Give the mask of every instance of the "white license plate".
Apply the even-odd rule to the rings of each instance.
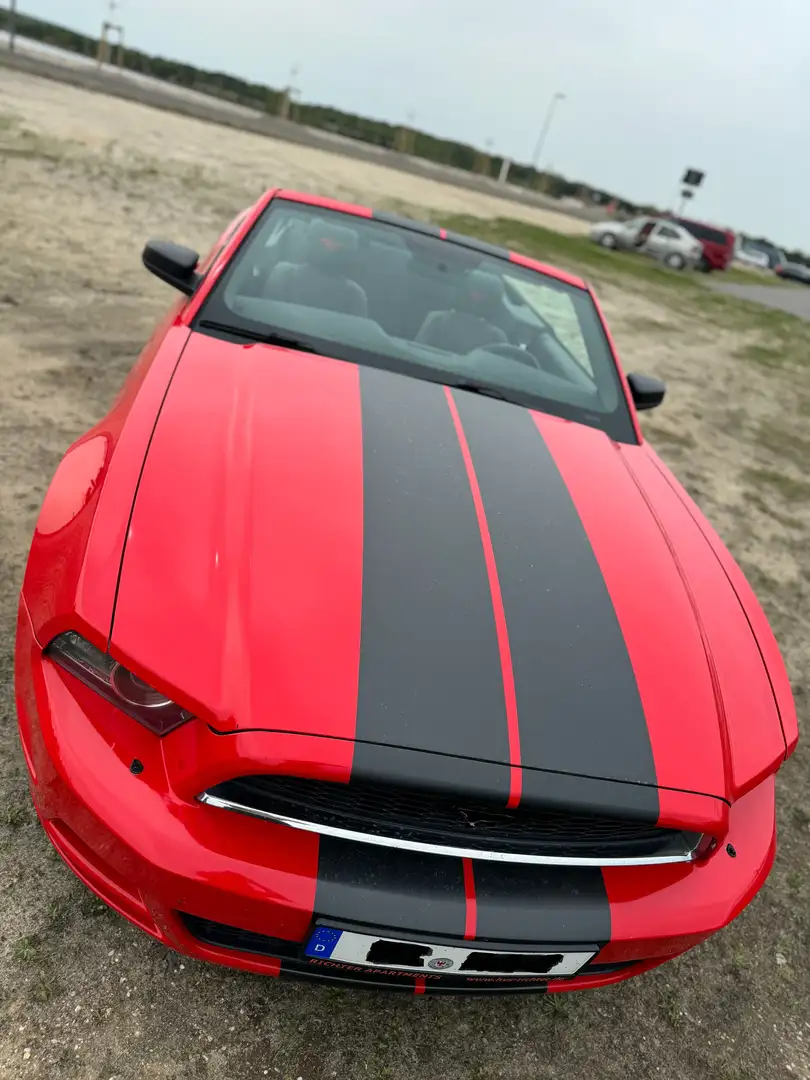
[[[448,946],[362,934],[320,925],[312,934],[304,950],[308,958],[413,974],[447,974],[476,977],[487,976],[537,976],[562,977],[574,975],[596,954],[594,950],[582,952],[526,952],[485,950],[470,946]]]

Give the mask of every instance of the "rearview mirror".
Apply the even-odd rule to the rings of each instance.
[[[652,409],[660,405],[664,399],[666,391],[666,386],[664,382],[654,377],[642,374],[631,373],[627,375],[627,379],[635,407],[639,411]]]
[[[163,240],[149,240],[142,251],[142,260],[145,267],[157,277],[187,295],[192,295],[200,279],[196,269],[200,258],[198,253],[187,247]]]

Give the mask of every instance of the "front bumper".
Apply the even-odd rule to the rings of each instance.
[[[418,992],[492,992],[594,988],[643,972],[688,949],[731,921],[763,885],[776,851],[773,776],[730,808],[728,834],[710,858],[695,864],[613,868],[512,867],[427,856],[340,842],[198,803],[190,792],[206,787],[206,762],[221,754],[224,740],[249,740],[253,759],[264,750],[268,764],[279,760],[278,738],[270,733],[218,736],[193,721],[160,741],[43,657],[21,602],[17,636],[16,685],[19,726],[35,804],[47,835],[72,870],[101,898],[146,932],[181,953],[259,973],[285,973]],[[302,946],[320,918],[390,936],[475,944],[483,950],[597,950],[592,962],[576,976],[556,979],[403,974],[305,959]]]

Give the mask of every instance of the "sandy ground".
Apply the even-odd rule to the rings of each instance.
[[[359,164],[0,71],[0,366],[0,1077],[106,1080],[214,1080],[441,1077],[450,1080],[659,1077],[663,1080],[810,1078],[810,887],[810,813],[806,810],[810,757],[803,746],[780,778],[780,856],[766,889],[736,923],[709,943],[655,973],[610,990],[550,998],[438,999],[382,996],[253,977],[177,958],[97,903],[52,852],[33,816],[16,739],[11,681],[14,614],[29,538],[48,481],[66,446],[104,412],[171,295],[139,267],[143,238],[160,234],[206,248],[232,214],[266,184],[280,182],[350,197],[397,200],[447,211],[520,215],[552,225],[548,215]],[[710,516],[743,564],[767,609],[787,658],[803,717],[807,715],[810,488],[806,479],[810,390],[793,373],[740,360],[756,340],[735,331],[719,332],[682,308],[609,283],[601,292],[627,367],[663,375],[672,387],[665,408],[647,424],[651,438]]]

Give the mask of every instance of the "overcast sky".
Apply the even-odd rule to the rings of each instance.
[[[413,112],[417,128],[481,145],[492,138],[494,151],[529,161],[551,94],[565,91],[540,165],[636,200],[672,206],[684,167],[705,169],[707,178],[692,207],[694,215],[810,250],[810,142],[807,119],[810,95],[810,0],[252,0],[121,0],[117,13],[132,47],[276,86],[286,85],[292,65],[300,67],[296,81],[304,99],[398,123]],[[107,4],[102,0],[19,0],[19,8],[96,36]]]

